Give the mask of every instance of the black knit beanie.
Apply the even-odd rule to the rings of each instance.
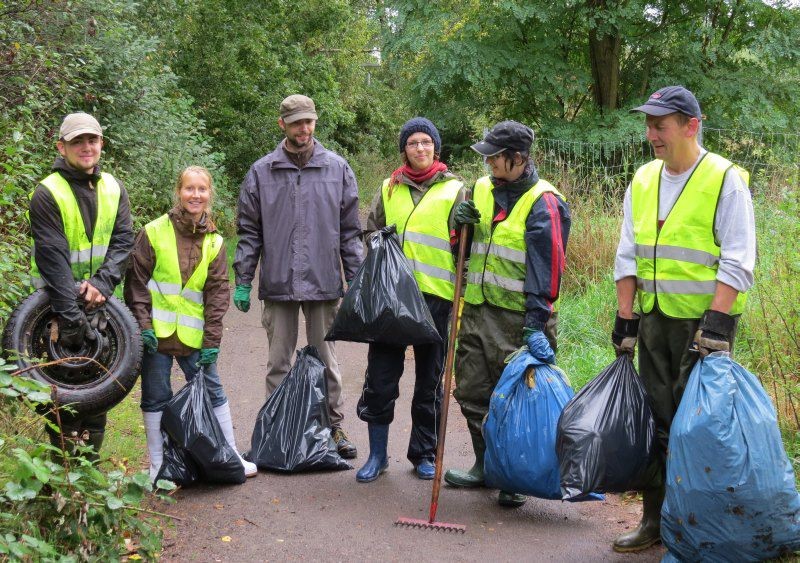
[[[430,136],[434,143],[434,151],[439,155],[441,147],[441,139],[438,131],[434,124],[426,118],[422,117],[414,117],[406,122],[401,128],[399,138],[399,151],[402,153],[405,149],[408,139],[412,134],[420,132]]]

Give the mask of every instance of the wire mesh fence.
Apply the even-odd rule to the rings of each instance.
[[[617,141],[588,142],[548,138],[537,138],[534,149],[534,158],[542,177],[555,180],[561,188],[568,189],[572,196],[586,196],[588,190],[607,198],[620,198],[636,169],[653,158],[650,146],[643,135],[624,138]],[[720,154],[751,172],[751,190],[754,194],[777,181],[797,183],[800,178],[800,134],[780,132],[760,132],[704,127],[702,135],[702,144],[709,150]]]

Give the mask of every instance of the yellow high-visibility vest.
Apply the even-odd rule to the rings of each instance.
[[[415,207],[412,199],[409,186],[404,184],[396,184],[389,195],[389,178],[382,184],[382,196],[387,225],[395,224],[406,257],[421,291],[450,301],[454,298],[455,266],[451,250],[448,220],[454,203],[463,184],[459,180],[453,179],[433,183]]]
[[[663,162],[657,159],[639,168],[634,175],[631,186],[631,197],[637,276],[637,293],[642,312],[649,314],[656,306],[665,316],[682,319],[698,319],[710,306],[716,289],[720,250],[714,235],[714,223],[719,198],[726,173],[732,166],[740,173],[745,182],[749,184],[749,174],[723,157],[709,152],[705,154],[691,175],[659,231],[658,223],[659,191]],[[729,314],[742,314],[747,294],[739,293]]]
[[[481,216],[480,222],[476,224],[472,241],[465,296],[465,302],[476,305],[487,302],[495,306],[514,311],[525,312],[525,295],[523,290],[526,273],[526,262],[527,250],[525,241],[526,221],[535,202],[547,191],[563,199],[562,194],[548,182],[541,179],[526,192],[515,204],[507,218],[492,228],[494,209],[493,185],[487,175],[476,182],[473,198]],[[557,300],[552,309],[557,310]]]
[[[120,186],[112,175],[101,172],[101,178],[96,186],[97,196],[97,216],[91,242],[88,238],[76,198],[67,180],[59,172],[54,172],[41,181],[51,194],[59,209],[64,227],[65,235],[69,248],[71,270],[75,281],[89,279],[98,269],[103,264],[112,235],[118,211],[120,192]],[[31,284],[36,288],[45,287],[35,260],[35,252],[31,252]]]
[[[150,292],[152,304],[152,325],[157,338],[165,338],[176,332],[181,343],[199,350],[202,346],[204,322],[204,309],[203,292],[209,267],[219,253],[224,240],[218,233],[207,233],[203,239],[201,259],[184,287],[182,283],[175,232],[170,217],[166,214],[145,225],[145,230],[156,257],[154,270],[147,285]]]

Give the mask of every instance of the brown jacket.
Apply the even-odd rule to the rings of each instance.
[[[125,301],[137,320],[142,330],[152,328],[151,317],[152,304],[147,284],[151,277],[157,258],[145,230],[141,230],[136,239],[127,272],[124,290]],[[222,320],[229,306],[230,294],[226,250],[224,244],[218,255],[210,265],[204,288],[204,310],[205,320],[202,348],[219,348],[221,342],[223,329]],[[183,285],[187,282],[201,258],[203,239],[206,233],[216,232],[216,227],[210,217],[204,216],[197,224],[177,205],[168,213],[175,229],[179,263]],[[159,340],[158,352],[177,356],[185,356],[195,351],[178,340],[177,335],[173,334],[169,337]]]

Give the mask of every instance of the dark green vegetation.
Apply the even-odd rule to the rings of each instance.
[[[103,164],[128,187],[137,227],[169,209],[177,171],[189,163],[211,168],[217,187],[216,215],[225,235],[232,237],[237,187],[250,164],[275,146],[282,136],[276,122],[278,102],[289,93],[313,96],[319,113],[318,139],[351,160],[365,204],[398,161],[396,138],[400,125],[413,114],[431,117],[442,132],[445,160],[469,181],[484,173],[479,160],[466,148],[497,120],[514,118],[535,127],[541,173],[569,196],[575,218],[563,295],[559,361],[579,387],[611,359],[608,337],[615,302],[611,271],[618,230],[622,190],[636,166],[649,158],[640,117],[626,112],[662,85],[680,83],[695,91],[707,116],[706,144],[752,170],[761,253],[756,280],[737,344],[737,357],[760,377],[776,401],[790,456],[800,460],[800,351],[797,297],[800,272],[798,185],[799,138],[792,128],[800,114],[800,11],[796,3],[777,0],[574,0],[562,2],[494,0],[426,1],[309,0],[300,2],[239,0],[5,0],[0,9],[0,330],[17,302],[27,294],[28,230],[24,215],[28,194],[53,163],[58,125],[65,114],[80,110],[93,112],[107,129]],[[21,548],[46,558],[49,547],[80,559],[93,557],[65,535],[41,535],[56,529],[61,513],[44,509],[30,475],[63,484],[64,472],[29,457],[44,453],[24,407],[11,409],[4,402],[0,431],[0,517]],[[115,497],[133,507],[145,487],[133,478],[86,468],[81,486],[86,495],[104,494],[107,510],[97,514],[114,530],[131,525]],[[110,439],[104,470],[123,464],[120,456],[143,444],[135,403],[114,409],[118,436]],[[112,534],[89,543],[107,558],[123,541]],[[156,549],[150,531],[140,527],[144,555]],[[0,395],[13,396],[30,392],[2,380]],[[39,519],[39,536],[24,526]],[[89,538],[93,532],[88,526],[75,532]],[[24,436],[9,431],[26,427]]]

